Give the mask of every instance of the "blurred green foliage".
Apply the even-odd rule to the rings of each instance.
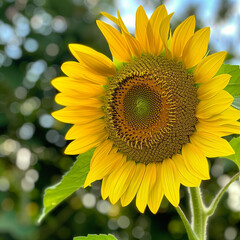
[[[100,194],[100,181],[93,184],[92,188],[80,189],[50,214],[46,218],[41,225],[35,225],[41,211],[43,195],[45,188],[58,182],[63,174],[71,167],[76,158],[62,154],[67,143],[64,139],[64,135],[69,126],[56,121],[50,115],[52,111],[61,108],[54,101],[55,91],[50,83],[51,79],[61,75],[60,67],[63,62],[69,60],[74,60],[68,49],[68,43],[81,43],[90,46],[99,51],[111,56],[106,42],[95,24],[95,20],[99,18],[100,11],[112,12],[112,8],[116,9],[112,0],[47,0],[0,0],[0,130],[1,134],[0,139],[0,240],[71,239],[75,236],[85,236],[89,234],[111,233],[119,239],[165,239],[187,239],[183,225],[173,207],[164,199],[158,215],[153,215],[148,211],[143,215],[138,212],[134,203],[123,209],[118,204],[113,206],[107,201],[102,200]],[[240,208],[236,203],[240,203],[239,185],[235,185],[225,197],[215,216],[210,222],[210,239],[220,240],[227,236],[227,240],[240,239],[238,231],[240,227]],[[203,192],[209,201],[219,188],[237,169],[231,162],[223,159],[210,159],[213,179],[202,184]],[[181,206],[188,212],[187,190],[181,187]],[[157,6],[161,1],[154,1]],[[194,8],[188,11],[194,13]]]

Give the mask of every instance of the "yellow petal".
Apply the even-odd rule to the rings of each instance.
[[[69,48],[72,53],[80,63],[85,65],[86,69],[87,68],[94,73],[99,74],[105,76],[113,76],[116,72],[115,66],[111,60],[103,54],[100,53],[89,47],[79,44],[69,44]]]
[[[101,16],[102,15],[106,17],[116,24],[117,25],[119,26],[119,22],[118,19],[110,14],[105,12],[101,12]]]
[[[145,171],[145,164],[139,163],[135,165],[137,166],[136,167],[135,172],[133,176],[134,181],[131,181],[127,189],[121,198],[121,203],[123,207],[126,206],[132,201],[136,194],[142,181]]]
[[[67,140],[70,140],[83,137],[90,135],[94,135],[95,133],[99,134],[97,133],[103,132],[105,127],[106,127],[106,123],[102,119],[98,119],[98,120],[90,122],[91,123],[80,125],[73,125],[68,131],[65,136],[66,141]]]
[[[109,190],[109,199],[112,204],[115,204],[120,198],[126,190],[128,188],[129,184],[132,180],[136,167],[136,163],[133,161],[128,161],[120,167],[118,171],[116,173],[112,173],[109,178],[110,182],[111,182]],[[111,180],[111,176],[113,176],[112,178]]]
[[[163,194],[163,189],[161,179],[161,169],[162,165],[163,164],[160,163],[156,164],[156,180],[154,185],[149,195],[148,205],[150,210],[152,211],[152,213],[156,214],[160,206],[164,193]]]
[[[194,71],[194,78],[196,83],[205,83],[209,81],[217,72],[223,63],[224,60],[227,54],[227,52],[223,51],[222,52],[218,52],[208,56],[203,59],[197,66]]]
[[[169,59],[173,58],[172,57],[171,51],[169,50],[168,45],[168,38],[170,26],[170,22],[171,18],[174,13],[169,14],[167,17],[166,16],[163,20],[160,26],[160,35],[165,49],[166,57]]]
[[[153,35],[154,40],[152,40],[153,44],[154,44],[152,47],[151,53],[156,56],[160,55],[163,50],[163,44],[161,39],[160,36],[159,29],[160,31],[160,26],[164,18],[167,17],[167,11],[164,5],[160,5],[153,13],[152,16],[151,16],[148,24],[150,23],[151,28]],[[150,48],[151,46],[149,42]],[[148,32],[150,29],[149,27]]]
[[[190,172],[195,175],[196,178],[204,179],[208,179],[210,178],[209,173],[209,169],[208,162],[202,151],[197,147],[194,144],[188,143],[182,146],[182,154],[185,164]]]
[[[83,53],[94,56],[95,57],[104,62],[106,65],[107,66],[111,68],[111,67],[115,67],[113,65],[113,63],[108,57],[101,53],[97,51],[92,48],[85,45],[73,43],[72,43],[68,45],[69,48],[74,57],[80,62],[82,62],[82,57],[81,53]]]
[[[83,83],[71,78],[65,77],[59,77],[52,80],[51,83],[57,90],[65,94],[67,94],[73,96],[77,96],[78,98],[82,98],[87,99],[85,98],[99,97],[103,96],[105,93],[105,91],[103,87],[99,85],[88,83],[90,82],[85,82]]]
[[[95,165],[101,162],[102,158],[107,156],[110,152],[111,150],[111,154],[112,153],[113,141],[107,140],[106,140],[98,146],[95,150],[91,160],[90,167],[90,169],[94,167],[95,167]],[[117,152],[113,152],[114,153],[118,152],[116,151]]]
[[[223,119],[229,119],[227,118],[234,120],[239,120],[240,118],[240,111],[237,109],[231,106],[228,109],[221,113],[220,117]]]
[[[108,135],[105,131],[102,133],[93,135],[89,135],[81,138],[79,138],[71,142],[67,147],[64,152],[65,154],[74,155],[83,153],[98,145],[105,140],[108,136]]]
[[[203,121],[197,123],[196,126],[197,131],[201,131],[210,132],[220,137],[225,136],[232,134],[240,134],[240,122],[235,121],[233,122],[229,122],[229,124],[225,124],[221,125],[216,122],[212,122],[206,121],[203,120]]]
[[[152,27],[150,23],[150,21],[148,21],[146,31],[148,46],[147,51],[148,53],[152,53],[153,54],[157,52],[158,50],[155,45],[155,39],[153,33]]]
[[[130,34],[125,25],[121,17],[119,10],[117,10],[117,12],[118,20],[121,31],[126,33],[129,34]]]
[[[55,97],[55,99],[56,103],[57,103],[64,106],[85,106],[90,107],[94,106],[95,107],[99,107],[103,106],[103,101],[99,98],[82,98],[77,95],[78,96],[72,96],[69,94],[62,93],[58,93]]]
[[[102,181],[101,191],[102,199],[104,200],[108,197],[109,193],[107,188],[106,187],[107,180],[109,176],[110,175],[106,176],[105,176]]]
[[[146,170],[143,178],[141,184],[137,193],[136,200],[136,205],[140,212],[142,213],[144,212],[148,202],[148,197],[151,190],[151,188],[150,188],[154,181],[152,180],[156,179],[156,165],[155,163],[151,163],[146,166]]]
[[[119,159],[117,161],[112,169],[107,172],[108,177],[106,178],[106,182],[103,182],[104,186],[103,194],[105,200],[105,197],[109,197],[110,195],[112,196],[113,192],[112,194],[113,189],[111,185],[112,185],[113,181],[116,183],[121,172],[119,172],[119,168],[120,170],[126,163],[126,155],[121,154],[121,153],[117,153],[118,155],[120,154],[122,157]],[[106,168],[102,166],[101,168]],[[110,203],[112,199],[113,198],[110,199]],[[103,164],[105,164],[104,161]]]
[[[170,201],[172,205],[176,207],[179,205],[180,197],[179,188],[180,190],[180,182],[178,174],[176,167],[174,163],[171,159],[165,159],[162,163],[162,171],[161,176],[162,184],[165,196]]]
[[[123,154],[119,153],[108,154],[104,159],[103,157],[101,163],[98,162],[94,167],[91,167],[84,184],[84,189],[87,185],[88,186],[93,182],[97,180],[103,179],[104,177],[108,175],[116,168],[118,169],[121,165],[120,164],[123,157]]]
[[[222,74],[213,78],[209,81],[201,85],[198,90],[197,93],[199,99],[204,100],[214,97],[216,94],[226,87],[231,77],[231,75],[227,74]]]
[[[201,101],[200,102],[197,107],[196,110],[196,116],[199,118],[206,119],[211,117],[217,114],[219,114],[228,108],[232,103],[234,99],[229,93],[223,90],[217,94],[217,95],[210,99]]]
[[[115,17],[105,12],[101,12],[101,14],[109,19],[113,22],[120,27],[121,31],[129,34],[129,33],[121,17],[119,10],[117,10],[117,12],[118,18]]]
[[[164,45],[165,46],[169,45],[167,44],[168,40],[170,25],[170,21],[173,14],[172,12],[171,14],[170,14],[163,19],[161,24],[160,27],[160,35]]]
[[[201,182],[201,178],[200,178],[193,173],[194,172],[189,171],[184,161],[183,156],[179,154],[175,154],[172,158],[176,166],[179,173],[179,177],[180,181],[184,186],[191,187],[195,187],[199,186]]]
[[[218,136],[208,132],[198,131],[191,136],[190,137],[191,142],[196,146],[202,150],[206,157],[217,157],[226,156],[234,154],[234,151],[229,143],[224,139]]]
[[[175,59],[179,59],[182,55],[183,50],[186,44],[190,38],[194,34],[195,26],[195,16],[191,16],[189,17],[179,25],[178,26],[174,32],[173,35],[171,42],[171,50],[172,54]]]
[[[150,18],[150,22],[152,27],[153,33],[155,35],[159,35],[159,31],[161,23],[166,16],[168,15],[167,12],[166,7],[164,5],[160,5],[159,7],[155,9],[155,10]]]
[[[206,120],[213,122],[217,121],[217,124],[228,124],[232,122],[233,120],[237,120],[240,119],[240,111],[236,109],[231,106],[230,107],[226,109],[226,110],[219,114],[211,117],[208,119]],[[200,119],[199,119],[200,121],[202,120]]]
[[[114,58],[115,58],[120,61],[124,62],[128,62],[132,60],[132,58],[131,53],[125,40],[121,33],[111,26],[110,25],[98,20],[97,19],[97,24],[102,33],[106,39],[108,43],[109,47]]]
[[[144,53],[147,53],[148,51],[147,31],[148,18],[144,9],[142,6],[139,6],[136,13],[136,20],[135,25],[136,23],[135,30],[135,36],[136,38],[139,42],[142,48]]]
[[[205,55],[208,47],[208,45],[210,34],[210,29],[211,28],[207,27],[197,31],[189,40],[186,44],[183,51],[182,58],[183,63],[186,69],[192,68],[192,67],[196,66]]]
[[[136,57],[137,58],[139,58],[141,55],[142,51],[141,46],[137,39],[136,39],[132,36],[131,35],[124,32],[123,31],[123,35],[127,43],[132,55]]]
[[[88,107],[70,106],[72,107],[69,106],[59,110],[52,113],[52,116],[56,119],[62,122],[76,124],[81,124],[88,123],[92,121],[100,118],[104,116],[104,112],[99,108]]]
[[[79,63],[77,62],[69,61],[62,64],[61,69],[66,75],[75,80],[75,82],[84,83],[88,82],[96,84],[105,85],[106,85],[107,81],[107,79],[105,75],[94,74],[91,70],[83,66]]]

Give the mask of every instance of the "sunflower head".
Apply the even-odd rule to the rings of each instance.
[[[182,22],[169,38],[171,14],[167,13],[165,6],[161,5],[154,12],[149,19],[141,5],[137,10],[135,36],[128,31],[118,11],[117,18],[107,13],[101,13],[119,27],[120,31],[101,21],[97,21],[98,26],[108,42],[113,57],[116,61],[112,62],[109,58],[91,48],[78,44],[69,44],[70,50],[79,62],[67,62],[62,65],[62,70],[67,76],[54,79],[51,83],[61,92],[56,95],[56,102],[67,107],[53,113],[54,118],[73,125],[66,135],[66,139],[73,140],[65,150],[66,154],[80,154],[96,147],[90,165],[90,169],[84,185],[86,187],[96,180],[102,180],[102,186],[101,191],[103,199],[108,198],[114,205],[119,199],[123,207],[127,205],[136,197],[136,206],[143,213],[147,204],[152,212],[156,213],[159,208],[164,195],[176,207],[179,203],[179,192],[180,184],[190,187],[199,186],[201,180],[209,179],[209,170],[207,157],[226,156],[235,153],[228,142],[221,137],[234,133],[240,133],[240,126],[238,120],[240,116],[240,112],[231,106],[233,97],[224,90],[231,76],[227,74],[216,75],[226,56],[226,52],[220,52],[207,56],[208,44],[210,31],[208,27],[195,31],[195,17],[191,16]],[[117,67],[113,64],[118,61]]]

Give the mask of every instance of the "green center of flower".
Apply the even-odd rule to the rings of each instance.
[[[149,109],[149,104],[147,100],[148,99],[146,99],[143,97],[139,96],[136,100],[136,103],[135,110],[138,117],[144,118],[144,116],[148,115]]]
[[[119,151],[127,155],[130,160],[147,164],[151,162],[160,162],[167,158],[171,158],[175,154],[181,152],[182,145],[189,142],[189,137],[195,130],[196,121],[195,112],[198,101],[196,93],[197,89],[194,85],[193,76],[186,71],[181,65],[167,59],[163,56],[155,57],[148,55],[135,60],[120,69],[118,73],[110,80],[106,93],[105,103],[104,107],[109,138],[112,140]]]
[[[132,86],[127,92],[123,100],[123,113],[127,123],[132,127],[130,128],[135,128],[137,127],[141,129],[148,128],[157,121],[156,117],[159,117],[159,114],[155,114],[157,113],[157,109],[156,109],[160,102],[161,101],[158,94],[154,91],[146,84],[141,84],[134,86]]]

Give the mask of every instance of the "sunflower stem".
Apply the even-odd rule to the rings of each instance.
[[[199,240],[195,233],[191,227],[191,226],[187,218],[184,213],[180,207],[179,205],[177,208],[176,206],[176,211],[177,211],[184,225],[188,235],[189,240]]]
[[[236,180],[240,177],[240,172],[238,172],[238,173],[234,175],[226,185],[221,189],[213,200],[209,207],[206,208],[206,215],[210,217],[211,216],[213,215],[222,197],[230,185]]]
[[[196,234],[197,235],[199,240],[205,240],[207,223],[207,217],[205,209],[205,206],[202,200],[200,189],[199,187],[191,187],[190,190],[191,201],[192,217],[192,226],[193,230]]]

